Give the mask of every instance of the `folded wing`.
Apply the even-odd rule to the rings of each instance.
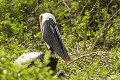
[[[67,51],[60,37],[60,34],[58,29],[57,26],[52,19],[48,19],[50,20],[46,20],[43,24],[43,29],[42,27],[43,31],[42,29],[43,34],[43,38],[44,40],[47,44],[48,45],[61,57],[64,61],[69,61],[70,59],[68,55]]]

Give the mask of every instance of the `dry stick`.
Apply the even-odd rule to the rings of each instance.
[[[89,13],[86,19],[87,20],[89,16],[94,9],[98,2],[98,0],[96,0],[96,1]]]
[[[64,5],[68,8],[69,14],[71,11],[71,10],[65,1],[66,0],[63,0]]]
[[[74,49],[70,48],[72,51],[70,55],[70,56],[75,55],[75,56],[80,54],[78,53],[80,52],[75,51]]]
[[[71,56],[72,55],[76,55],[76,51],[74,49],[70,48],[72,51],[70,55]]]
[[[88,54],[80,56],[67,64],[68,65],[74,62],[79,59],[84,57],[88,57],[90,55]],[[90,11],[86,19],[87,20],[89,16],[94,9],[98,2],[98,0],[97,0]],[[67,7],[69,8],[68,5]],[[62,1],[64,2],[64,0]],[[64,3],[64,4],[65,4],[66,3]]]
[[[113,16],[109,18],[107,22],[105,22],[102,28],[99,32],[95,37],[89,46],[88,50],[89,49],[93,48],[91,49],[93,49],[95,45],[99,38],[103,35],[102,32],[107,29],[104,27],[106,27],[106,23],[108,23],[120,10],[120,9],[112,15]],[[68,65],[74,62],[79,59],[84,57],[88,57],[90,54],[85,54],[87,55],[83,55],[75,59],[67,64]],[[101,34],[102,34],[102,35],[101,36]]]
[[[83,8],[80,13],[80,16],[82,14],[84,10],[87,5],[85,6],[83,6]]]
[[[94,38],[91,42],[88,49],[89,51],[91,49],[92,50],[100,37],[104,34],[101,34],[107,29],[105,28],[107,23],[109,23],[109,22],[120,10],[120,9],[114,13],[107,21],[108,22],[104,22],[104,24],[102,28],[99,32]]]
[[[113,0],[112,0],[108,3],[107,8],[107,12],[109,8],[109,7]]]
[[[72,61],[67,64],[68,65],[76,61],[81,58],[85,57],[89,57],[90,54],[85,54],[87,55],[82,55]]]
[[[77,43],[77,42],[75,43],[79,46],[77,47],[80,47],[80,51],[81,49],[84,53],[84,50],[80,44],[81,43]]]
[[[104,54],[104,53],[108,53],[110,52],[91,52],[93,53],[89,54],[82,55],[72,61],[66,64],[69,65],[74,62],[81,58],[88,57],[92,54],[97,53],[97,55],[101,55],[101,53]]]
[[[98,2],[98,0],[96,0],[96,1],[89,13],[86,19],[86,24],[84,36],[84,46],[86,49],[86,45],[87,35],[86,30],[87,24],[87,20],[89,16],[94,9]]]

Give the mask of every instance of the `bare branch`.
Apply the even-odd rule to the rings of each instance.
[[[80,13],[80,16],[82,14],[84,10],[87,5],[85,6],[83,6],[83,8]]]
[[[84,29],[84,38],[83,36],[84,40],[84,49],[86,52],[86,47],[87,35],[87,31],[86,30],[88,21],[87,23],[87,20],[88,18],[94,9],[98,2],[98,0],[96,0],[96,1],[89,13],[86,19],[86,25]]]
[[[71,10],[65,1],[66,0],[63,0],[64,5],[68,8],[69,14],[71,11]]]
[[[113,0],[110,0],[110,1],[107,6],[107,12],[109,9],[109,7]]]
[[[88,48],[88,50],[92,49],[96,46],[95,45],[100,37],[102,36],[104,31],[106,30],[106,24],[117,14],[120,10],[120,9],[114,13],[105,23],[104,21],[104,24],[100,31],[99,32],[94,38],[91,42]]]
[[[96,0],[96,1],[89,13],[89,14],[86,19],[88,19],[88,17],[94,9],[98,2],[98,0]]]
[[[85,54],[87,55],[82,55],[72,61],[67,64],[68,65],[69,65],[74,62],[81,58],[85,57],[89,57],[89,54]]]

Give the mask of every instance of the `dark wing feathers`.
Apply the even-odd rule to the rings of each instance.
[[[55,27],[56,25],[52,19],[48,20],[43,23],[43,38],[48,45],[62,58],[65,60],[69,60],[69,57],[66,49],[64,45],[65,44],[63,44],[58,32],[57,32]]]

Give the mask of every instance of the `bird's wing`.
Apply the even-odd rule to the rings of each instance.
[[[54,21],[50,20],[48,20],[44,22],[43,25],[43,29],[42,27],[43,31],[42,30],[43,34],[43,38],[46,43],[61,57],[64,61],[69,61],[70,59],[68,55],[67,51],[60,37],[60,33],[58,33],[58,31],[56,27],[57,27],[54,23]]]
[[[42,60],[44,57],[44,53],[40,52],[31,52],[27,53],[24,53],[19,57],[16,59],[14,63],[16,63],[21,66],[21,65],[26,63],[29,62],[29,63],[36,60],[36,59],[40,58]]]

